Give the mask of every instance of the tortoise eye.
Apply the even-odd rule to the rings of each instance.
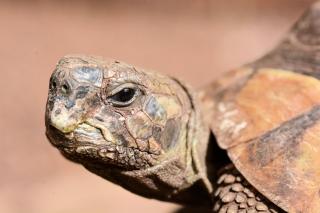
[[[109,97],[109,99],[112,103],[113,105],[118,106],[127,106],[132,103],[135,99],[138,93],[139,93],[137,89],[133,88],[123,88],[123,89],[113,95]]]

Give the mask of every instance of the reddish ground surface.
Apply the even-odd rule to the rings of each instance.
[[[62,158],[58,152],[50,146],[44,135],[44,112],[49,76],[59,58],[68,53],[83,53],[115,58],[144,67],[149,68],[181,78],[196,87],[204,85],[216,77],[222,72],[259,57],[277,43],[293,22],[312,1],[308,0],[265,1],[255,0],[169,1],[67,1],[0,1],[0,62],[1,66],[0,87],[0,130],[1,134],[0,163],[0,213],[78,213],[93,212],[97,213],[116,212],[172,212],[180,206],[138,197],[88,172],[80,166],[69,162]]]

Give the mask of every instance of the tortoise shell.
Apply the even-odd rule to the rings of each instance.
[[[246,179],[260,192],[277,205],[289,212],[317,212],[320,208],[320,65],[320,3],[313,6],[306,14],[293,28],[281,44],[269,54],[258,60],[239,69],[232,71],[205,89],[204,101],[210,108],[210,125],[220,147],[226,149],[231,160]]]

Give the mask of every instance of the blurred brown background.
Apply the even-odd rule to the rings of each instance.
[[[179,77],[197,87],[205,84],[222,72],[259,57],[277,43],[282,36],[313,0],[231,0],[227,1],[217,0],[179,1],[175,0],[103,1],[94,0],[80,1],[9,1],[0,1],[0,63],[1,67],[0,84],[0,131],[1,135],[0,162],[0,213],[79,213],[92,212],[96,213],[119,212],[174,212],[179,206],[138,197],[88,172],[80,166],[69,162],[62,158],[58,152],[49,145],[44,135],[44,112],[49,76],[59,58],[68,53],[85,53],[114,58]]]

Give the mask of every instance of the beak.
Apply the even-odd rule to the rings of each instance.
[[[70,109],[67,109],[64,105],[64,104],[59,101],[59,102],[54,103],[53,109],[49,113],[49,121],[52,126],[59,130],[63,133],[69,133],[75,130],[79,124],[83,122],[84,114],[84,110],[79,107],[80,106],[75,106]]]

